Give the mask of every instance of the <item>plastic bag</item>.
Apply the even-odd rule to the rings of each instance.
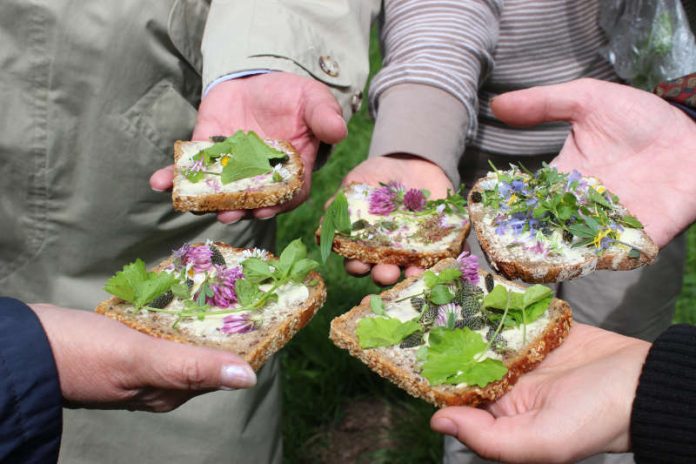
[[[683,8],[679,0],[602,0],[600,24],[609,37],[609,44],[601,50],[602,55],[613,65],[617,74],[632,85],[639,88],[650,90],[661,81],[673,79],[696,71],[696,43]]]

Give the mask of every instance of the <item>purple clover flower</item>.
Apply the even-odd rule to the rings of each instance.
[[[381,215],[388,215],[396,209],[396,193],[388,186],[383,186],[371,192],[368,199],[369,205],[368,211],[372,214]]]
[[[463,251],[456,259],[462,274],[461,279],[475,285],[479,284],[479,275],[478,271],[479,267],[478,261],[478,257],[473,255],[468,251]]]
[[[413,211],[419,211],[423,210],[426,204],[426,199],[424,193],[419,189],[411,188],[405,193],[404,198],[404,205],[408,210]]]
[[[185,260],[191,247],[188,243],[185,243],[179,248],[173,251],[173,255],[175,262],[176,262],[182,265],[185,265]]]
[[[189,168],[190,173],[191,172],[199,172],[203,171],[204,167],[204,163],[202,159],[200,159],[194,161]]]
[[[206,303],[221,308],[227,308],[237,303],[237,297],[235,289],[235,282],[243,277],[243,269],[239,266],[228,268],[223,266],[215,265],[216,275],[215,282],[211,286],[213,293],[213,297],[206,297]]]
[[[220,192],[221,188],[220,182],[216,179],[211,177],[211,178],[206,179],[205,184],[209,187],[215,192]]]
[[[189,247],[189,248],[182,260],[182,264],[186,265],[191,264],[195,272],[203,272],[209,270],[212,266],[211,257],[212,259],[212,251],[208,246],[202,245],[204,246]]]
[[[226,316],[223,320],[223,325],[220,331],[225,334],[240,334],[247,333],[256,329],[256,322],[250,313],[237,313]]]
[[[458,305],[454,303],[450,303],[439,306],[435,322],[435,325],[441,327],[448,327],[450,320],[455,321],[462,308]]]
[[[397,181],[391,181],[385,185],[395,193],[395,194],[404,193],[406,189],[405,185]]]

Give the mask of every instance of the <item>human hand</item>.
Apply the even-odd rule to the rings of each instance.
[[[239,130],[252,130],[265,137],[289,141],[300,154],[304,165],[304,183],[300,192],[289,202],[281,205],[256,209],[251,212],[255,218],[268,219],[279,213],[292,210],[306,200],[310,193],[312,172],[320,141],[331,144],[339,142],[347,135],[347,129],[340,106],[325,85],[312,79],[282,72],[277,72],[230,80],[217,84],[201,101],[192,140],[207,140],[214,135],[230,135]],[[161,191],[171,189],[175,172],[173,164],[155,172],[150,179],[151,188]],[[235,223],[247,214],[246,210],[218,212],[218,219],[224,223]]]
[[[181,344],[147,336],[109,318],[92,313],[41,304],[29,305],[39,318],[49,340],[58,371],[61,389],[66,405],[74,407],[139,410],[158,412],[170,411],[195,396],[218,389],[248,388],[256,384],[256,376],[249,366],[239,357],[231,353]]]
[[[584,175],[597,177],[608,188],[619,196],[623,204],[644,223],[646,231],[661,248],[696,219],[696,185],[693,181],[696,168],[696,123],[682,112],[655,95],[623,85],[588,79],[584,79],[561,84],[534,88],[507,93],[495,98],[491,108],[497,117],[508,124],[519,126],[530,126],[549,121],[569,121],[573,128],[558,157],[551,163],[563,171],[576,169]]]
[[[342,181],[344,185],[356,182],[377,185],[381,182],[397,181],[402,183],[408,188],[418,188],[430,191],[432,199],[446,198],[448,190],[454,190],[453,185],[439,166],[427,160],[416,156],[404,154],[397,154],[367,159],[351,170]],[[378,264],[374,266],[355,260],[346,260],[345,265],[346,271],[354,275],[363,275],[370,272],[374,281],[380,285],[392,285],[400,278],[400,269],[397,265],[389,264]],[[406,275],[414,275],[420,273],[422,269],[415,267],[406,268]]]
[[[620,452],[629,450],[629,425],[632,405],[642,367],[650,347],[648,342],[624,336],[583,324],[575,323],[564,343],[550,354],[535,370],[522,376],[510,392],[484,410],[466,407],[450,407],[438,411],[431,420],[431,426],[435,431],[454,436],[485,458],[507,462],[573,462],[600,452]]]

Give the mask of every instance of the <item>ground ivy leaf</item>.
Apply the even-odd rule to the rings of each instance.
[[[265,157],[256,155],[253,152],[238,150],[234,154],[230,156],[229,161],[222,171],[221,181],[224,185],[235,181],[268,173],[272,170],[269,160]]]
[[[286,248],[282,251],[277,264],[282,273],[282,277],[286,277],[291,274],[292,267],[295,263],[307,257],[307,249],[301,239],[296,239],[286,246]]]
[[[319,266],[319,263],[311,259],[303,258],[293,264],[291,271],[289,276],[292,281],[299,283],[304,281],[308,274]]]
[[[433,303],[437,305],[443,305],[451,302],[454,298],[454,296],[450,290],[445,285],[439,284],[431,289],[429,300]]]
[[[460,373],[450,379],[447,383],[454,384],[465,383],[468,385],[475,385],[480,387],[484,387],[492,382],[502,379],[508,371],[507,367],[499,360],[488,358],[480,362],[473,362],[463,366]]]
[[[247,258],[242,263],[244,278],[253,282],[259,283],[265,280],[273,277],[273,273],[268,262],[259,258]]]
[[[392,346],[401,342],[404,338],[421,329],[420,324],[414,320],[403,322],[398,319],[389,317],[379,316],[377,317],[365,317],[359,320],[357,325],[356,332],[361,348],[366,349],[380,347]]]

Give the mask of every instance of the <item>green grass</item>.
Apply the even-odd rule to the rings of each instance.
[[[325,446],[328,438],[327,431],[340,421],[348,404],[357,398],[376,397],[388,402],[391,409],[397,411],[390,435],[393,445],[388,449],[377,450],[368,456],[368,462],[413,463],[440,462],[442,454],[442,438],[431,431],[428,424],[434,409],[424,402],[410,397],[369,371],[365,366],[334,346],[328,338],[330,321],[359,302],[364,295],[379,291],[368,278],[355,278],[345,273],[341,259],[333,254],[326,265],[320,270],[328,286],[328,300],[309,325],[296,336],[282,352],[283,380],[283,425],[285,460],[291,463],[307,462],[313,454],[309,448]],[[314,243],[314,234],[327,199],[333,194],[348,171],[366,157],[373,125],[364,106],[350,121],[348,138],[336,147],[326,165],[314,174],[311,197],[303,206],[279,219],[278,236],[278,250],[294,239],[300,236],[306,244]],[[696,323],[696,228],[689,232],[689,254],[683,292],[678,302],[675,322]],[[371,52],[372,75],[379,68],[380,56],[373,38]],[[311,258],[319,260],[318,247],[311,247]]]

